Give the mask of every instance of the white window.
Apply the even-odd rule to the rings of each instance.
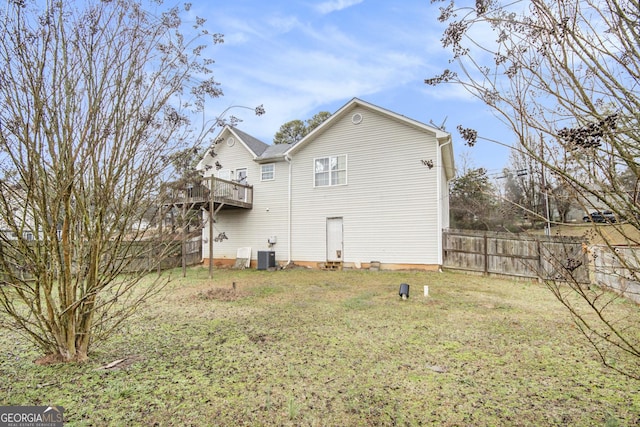
[[[347,182],[347,159],[345,155],[320,158],[316,158],[314,161],[314,186],[328,186],[345,185]]]
[[[267,181],[274,180],[275,178],[275,164],[271,163],[269,164],[265,164],[261,165],[261,181]]]
[[[232,179],[232,173],[230,169],[222,169],[217,172],[217,178],[229,181]]]

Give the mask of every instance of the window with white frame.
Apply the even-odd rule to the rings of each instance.
[[[314,186],[318,187],[323,186],[330,186],[345,185],[347,182],[347,159],[346,155],[318,158],[314,159]]]
[[[261,181],[267,181],[274,180],[275,178],[275,166],[274,162],[269,164],[265,164],[261,165]]]

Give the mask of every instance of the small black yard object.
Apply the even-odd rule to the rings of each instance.
[[[400,284],[399,293],[403,300],[405,300],[409,298],[409,285],[405,283],[401,283],[403,284]]]

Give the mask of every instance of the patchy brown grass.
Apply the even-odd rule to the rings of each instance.
[[[591,244],[601,244],[608,242],[613,245],[628,245],[629,241],[640,242],[640,230],[627,223],[605,224],[578,223],[574,224],[562,224],[554,225],[551,230],[552,235],[563,236],[581,237],[586,239]],[[531,233],[542,235],[544,234],[544,230],[536,230]]]
[[[190,269],[187,279],[176,279],[111,341],[93,352],[89,363],[43,366],[32,364],[38,352],[20,338],[4,330],[0,335],[3,357],[0,363],[0,403],[7,405],[64,405],[68,425],[163,425],[308,425],[436,425],[453,426],[534,425],[613,426],[634,425],[640,422],[640,395],[638,383],[604,369],[562,308],[541,284],[448,273],[339,271],[216,271],[214,281],[208,280],[206,269]],[[638,306],[620,303],[620,315],[638,316]],[[399,283],[410,283],[410,298],[404,302],[398,295]],[[422,285],[429,285],[430,297],[423,297]],[[119,360],[112,368],[99,369]]]
[[[236,289],[232,288],[212,288],[198,292],[198,296],[199,298],[207,300],[230,301],[234,301],[241,298],[248,296],[248,293],[240,291]]]

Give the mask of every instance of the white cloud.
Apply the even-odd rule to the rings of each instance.
[[[240,31],[236,31],[229,34],[224,34],[224,43],[226,46],[241,45],[246,43],[251,39],[247,33]]]
[[[395,88],[414,81],[419,86],[424,78],[425,59],[419,49],[413,51],[408,47],[417,41],[402,33],[389,32],[383,42],[370,39],[366,34],[350,34],[332,24],[316,27],[292,18],[279,18],[274,20],[268,19],[262,22],[252,21],[236,22],[233,28],[251,37],[251,43],[247,43],[240,51],[237,47],[226,52],[233,54],[219,61],[224,66],[214,71],[221,84],[225,94],[223,101],[248,106],[263,104],[268,114],[261,117],[254,117],[248,112],[242,114],[245,121],[238,126],[245,131],[267,142],[271,142],[273,135],[283,123],[295,119],[306,119],[323,109],[332,112],[353,97],[364,97]],[[281,34],[289,28],[294,28],[284,37],[265,37],[265,33],[271,33],[275,30]]]
[[[286,33],[299,26],[300,24],[297,18],[293,16],[282,16],[278,15],[267,18],[266,20],[270,27],[274,29],[278,33]]]
[[[318,4],[315,8],[319,13],[324,14],[328,14],[335,11],[339,11],[358,4],[363,2],[365,0],[331,0],[333,1],[328,1]]]
[[[275,56],[272,52],[266,53],[270,61],[257,60],[253,68],[242,64],[220,77],[225,91],[225,100],[242,105],[264,104],[267,113],[261,117],[252,117],[250,113],[243,113],[244,122],[238,125],[245,131],[270,144],[274,134],[282,124],[294,119],[307,119],[322,109],[333,111],[353,97],[363,97],[404,84],[415,77],[417,60],[413,58],[391,52],[378,52],[378,56],[366,57],[349,57],[323,51],[289,50]]]
[[[441,37],[446,25],[436,21],[437,9],[422,0],[396,2],[367,2],[356,15],[349,13],[332,13],[360,4],[364,0],[321,0],[294,2],[249,0],[241,2],[226,2],[224,7],[212,9],[208,2],[195,0],[200,6],[199,15],[208,16],[211,31],[225,33],[225,43],[211,48],[210,55],[217,61],[211,68],[224,93],[224,97],[207,102],[207,113],[195,120],[209,120],[234,104],[253,108],[263,103],[266,114],[257,118],[251,110],[235,109],[228,112],[244,120],[237,126],[244,131],[268,143],[282,124],[294,119],[308,119],[320,111],[334,112],[353,97],[361,98],[425,123],[441,123],[446,119],[447,130],[459,141],[455,125],[475,126],[481,133],[508,142],[510,135],[501,136],[502,128],[491,115],[489,109],[459,85],[427,86],[423,79],[438,75],[446,68],[457,69],[457,64],[448,63],[450,54],[442,48]],[[493,169],[500,166],[502,156],[489,149],[473,151],[480,165]],[[486,43],[496,35],[485,28],[478,28],[473,35]]]

